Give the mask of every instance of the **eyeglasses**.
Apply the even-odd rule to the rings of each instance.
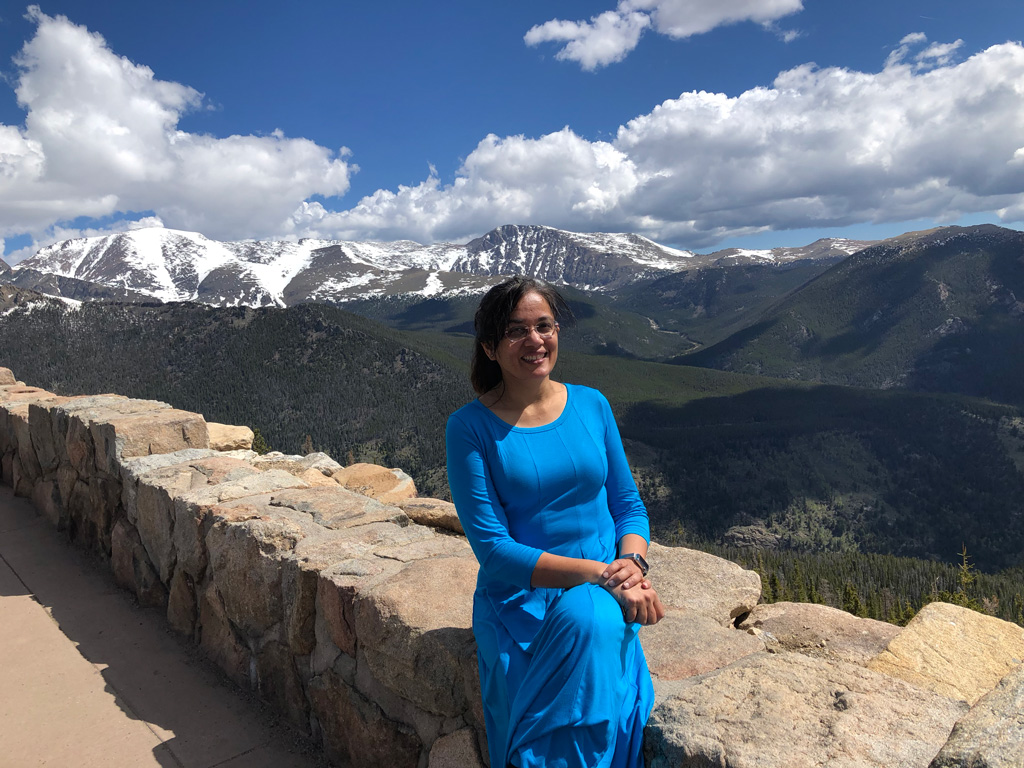
[[[504,335],[511,343],[516,343],[527,338],[532,331],[536,331],[539,336],[545,339],[550,338],[559,328],[558,322],[542,321],[534,326],[517,325],[508,327]]]

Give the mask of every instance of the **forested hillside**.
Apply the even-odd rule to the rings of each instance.
[[[793,293],[750,325],[714,346],[679,359],[681,363],[773,376],[877,388],[897,388],[969,394],[1024,406],[1024,233],[987,225],[963,228],[951,227],[898,237],[858,252]]]
[[[445,495],[443,428],[445,415],[469,399],[471,390],[460,371],[410,347],[403,335],[327,305],[306,305],[285,311],[264,309],[217,309],[191,304],[147,305],[88,303],[73,311],[57,301],[48,301],[0,319],[0,365],[11,367],[22,379],[62,394],[110,392],[171,402],[174,406],[203,413],[210,420],[258,427],[272,448],[297,453],[309,434],[313,446],[345,462],[368,461],[402,468],[414,475],[423,492]]]

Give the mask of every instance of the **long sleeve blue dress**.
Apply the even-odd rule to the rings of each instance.
[[[602,587],[586,584],[569,589],[531,588],[532,573],[541,552],[611,563],[620,537],[631,532],[649,539],[648,516],[635,487],[609,405],[597,390],[567,384],[567,402],[560,417],[544,427],[524,428],[509,426],[476,399],[453,414],[446,425],[448,475],[453,501],[480,566],[473,613],[491,768],[639,768],[642,764],[642,732],[654,701],[653,687],[638,636],[639,624],[627,624],[616,600]]]

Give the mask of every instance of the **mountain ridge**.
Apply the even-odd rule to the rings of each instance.
[[[159,301],[195,301],[216,306],[288,306],[306,301],[341,302],[393,294],[431,296],[478,292],[500,275],[525,274],[590,291],[607,291],[657,276],[714,265],[775,264],[845,257],[870,242],[828,238],[804,247],[761,250],[730,249],[705,255],[663,246],[639,235],[624,233],[577,233],[536,225],[504,225],[466,244],[315,240],[218,242],[196,233],[158,228],[143,228],[99,237],[74,239],[48,246],[14,268],[12,278],[24,287],[55,287],[52,280],[24,277],[32,272],[89,282],[122,292],[122,297],[137,293]]]
[[[778,377],[885,389],[896,387],[930,391],[952,391],[1024,405],[1024,277],[1024,233],[988,224],[971,227],[948,227],[902,235],[866,248],[819,274],[768,310],[754,323],[713,346],[676,359],[680,363]]]

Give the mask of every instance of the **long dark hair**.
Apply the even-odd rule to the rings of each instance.
[[[552,285],[538,278],[514,276],[491,288],[482,298],[475,315],[474,323],[476,340],[471,365],[471,383],[478,396],[486,393],[502,382],[502,374],[499,364],[487,356],[484,346],[496,349],[503,338],[513,311],[523,297],[530,293],[537,293],[547,301],[556,322],[568,325],[573,319],[573,314],[566,301]]]

